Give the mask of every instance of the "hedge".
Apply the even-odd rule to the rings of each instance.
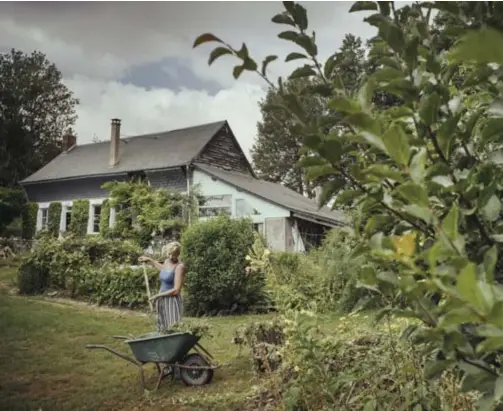
[[[36,233],[37,223],[38,204],[33,202],[25,204],[22,210],[22,235],[24,239],[29,239],[29,240],[33,239]]]
[[[247,275],[245,271],[247,254],[254,240],[253,230],[251,221],[244,219],[234,219],[224,216],[220,216],[204,222],[196,222],[185,231],[182,237],[182,258],[188,269],[188,273],[186,283],[188,294],[185,306],[188,315],[211,315],[247,312],[254,306],[263,304],[264,300],[263,294],[264,280],[261,275]]]
[[[131,308],[147,306],[148,302],[145,289],[143,267],[132,268],[131,265],[136,265],[142,251],[133,241],[108,240],[95,235],[83,238],[65,238],[61,240],[48,238],[38,244],[25,262],[23,272],[19,271],[19,278],[26,278],[24,292],[33,293],[37,291],[41,292],[46,286],[69,294],[73,298],[80,298],[100,304]],[[158,286],[158,270],[148,269],[151,289],[155,290]],[[45,273],[50,273],[48,279],[44,278]],[[33,268],[37,268],[39,275]]]
[[[58,237],[60,229],[61,214],[62,210],[62,206],[60,202],[53,202],[49,205],[48,214],[48,233],[54,237]]]
[[[71,218],[70,225],[68,231],[78,237],[82,237],[86,235],[88,226],[89,212],[89,200],[81,199],[73,201]]]

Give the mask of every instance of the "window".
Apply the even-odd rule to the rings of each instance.
[[[72,207],[70,206],[68,207],[66,207],[65,222],[65,230],[68,230],[69,226],[70,226],[71,220]]]
[[[236,199],[236,216],[238,217],[242,217],[254,215],[260,215],[260,213],[256,209],[252,207],[250,203],[244,199]]]
[[[231,216],[232,212],[232,195],[222,195],[220,196],[205,196],[202,203],[199,205],[199,209],[200,217],[212,217],[217,216],[222,214]]]
[[[95,233],[99,233],[100,229],[101,208],[101,205],[94,205],[93,208],[93,223],[92,232]]]
[[[41,229],[44,230],[48,228],[48,208],[42,208],[41,211]]]
[[[254,226],[253,227],[254,231],[258,232],[259,234],[264,235],[263,230],[264,223],[257,223],[252,225]]]

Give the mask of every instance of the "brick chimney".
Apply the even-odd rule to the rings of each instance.
[[[119,162],[119,153],[120,139],[120,135],[121,119],[111,119],[111,135],[110,148],[109,163],[109,167],[115,167]]]
[[[76,142],[76,137],[71,129],[70,129],[63,135],[62,144],[62,148],[63,152],[66,152],[76,145],[77,141]]]

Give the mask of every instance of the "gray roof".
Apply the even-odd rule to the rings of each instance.
[[[347,220],[343,213],[339,211],[334,211],[326,207],[319,209],[315,201],[304,196],[278,183],[267,182],[242,173],[227,171],[199,163],[195,163],[195,167],[215,178],[231,185],[238,189],[244,191],[289,210],[299,217],[310,217],[321,223],[326,222],[332,225],[342,225],[346,224]]]
[[[46,181],[77,178],[87,176],[98,176],[124,174],[132,171],[162,169],[185,165],[193,160],[201,151],[216,133],[225,125],[226,120],[182,129],[135,136],[121,139],[119,155],[121,160],[118,165],[112,168],[109,167],[110,141],[76,146],[67,153],[62,153],[45,166],[21,182],[26,184]]]

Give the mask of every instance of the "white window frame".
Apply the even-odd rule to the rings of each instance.
[[[224,194],[220,195],[203,195],[205,203],[204,205],[199,205],[199,216],[202,218],[209,218],[214,217],[220,214],[218,211],[222,210],[227,210],[227,215],[232,216],[233,212],[233,201],[232,194]],[[221,205],[217,205],[211,204],[211,200],[219,200],[228,202],[228,204]],[[214,215],[203,215],[204,210],[218,210]]]
[[[98,231],[94,231],[95,215],[95,209],[96,205],[101,207],[104,200],[103,198],[101,199],[90,199],[89,202],[88,222],[87,227],[87,234],[99,234],[99,222],[98,225]],[[101,212],[103,210],[100,210],[100,214]]]
[[[48,207],[42,207],[44,208],[40,208],[40,228],[41,230],[45,230],[48,229],[49,217],[48,211],[49,211]]]

